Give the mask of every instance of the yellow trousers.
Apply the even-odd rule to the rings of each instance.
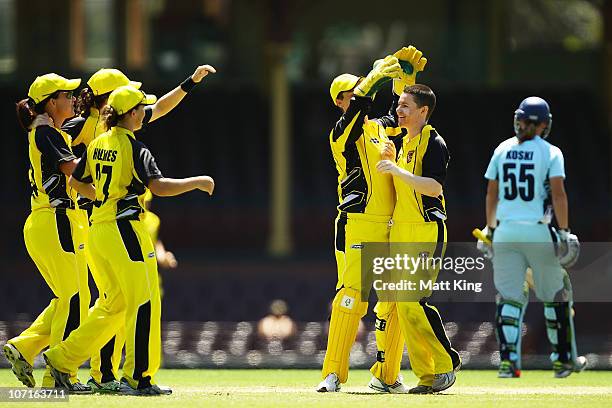
[[[148,233],[140,221],[121,220],[111,223],[93,224],[90,228],[88,245],[89,257],[96,271],[103,279],[105,283],[104,291],[105,295],[98,299],[86,320],[64,341],[49,350],[45,354],[52,364],[61,371],[73,373],[78,369],[79,365],[104,346],[117,332],[121,326],[125,325],[126,339],[126,358],[123,368],[123,376],[135,387],[142,388],[154,383],[154,376],[159,368],[161,352],[161,332],[160,328],[161,308],[158,287],[157,265],[153,245]]]
[[[18,336],[8,341],[15,346],[29,363],[33,364],[34,358],[46,347],[58,344],[77,328],[87,315],[90,297],[87,282],[87,267],[85,257],[85,229],[87,221],[81,210],[60,210],[42,209],[33,212],[29,215],[24,226],[24,238],[27,250],[54,296],[50,303],[27,329]],[[53,386],[55,382],[47,383],[43,379],[43,386]],[[51,381],[50,373],[46,372],[45,379]]]
[[[452,371],[460,365],[460,358],[457,352],[453,349],[444,329],[441,318],[437,309],[427,303],[427,299],[423,297],[420,301],[408,302],[397,302],[397,309],[401,328],[406,344],[412,370],[419,379],[419,385],[432,386],[434,375]],[[429,255],[436,257],[443,257],[446,241],[446,227],[443,222],[409,223],[394,222],[391,231],[390,238],[392,243],[420,243],[416,245],[410,245],[405,248],[409,249],[419,247],[412,256],[419,256],[425,245]]]

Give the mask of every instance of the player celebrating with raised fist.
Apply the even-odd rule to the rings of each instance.
[[[157,264],[151,239],[139,216],[144,210],[142,201],[147,188],[159,196],[172,196],[198,189],[212,194],[215,184],[210,177],[204,176],[181,179],[169,179],[162,176],[150,151],[140,142],[135,139],[134,131],[140,128],[145,114],[144,106],[155,104],[156,98],[147,94],[127,84],[111,92],[103,117],[110,130],[92,141],[83,155],[70,180],[70,184],[84,196],[95,201],[91,222],[87,250],[94,267],[105,281],[105,295],[100,298],[85,321],[62,342],[43,353],[56,381],[71,391],[69,379],[79,366],[113,337],[121,325],[126,325],[126,355],[119,393],[134,395],[157,395],[171,393],[169,389],[155,385],[154,377],[160,365],[161,347],[161,305],[159,297]]]
[[[103,68],[94,73],[87,82],[87,86],[81,91],[76,103],[78,115],[64,123],[62,130],[72,136],[72,149],[78,157],[82,156],[88,145],[97,137],[108,130],[101,114],[107,104],[110,93],[121,86],[131,85],[139,89],[142,83],[129,80],[126,75],[117,69],[111,68]],[[125,341],[125,329],[122,325],[117,333],[104,347],[93,354],[90,361],[90,371],[91,377],[87,383],[95,392],[104,393],[111,393],[118,392],[120,386],[117,376],[122,355],[122,351]],[[171,111],[184,99],[186,95],[210,73],[216,73],[215,69],[209,65],[200,65],[187,79],[163,96],[154,104],[144,108],[145,115],[142,122],[143,126],[162,117]],[[105,281],[90,265],[90,269],[100,296],[105,292]],[[86,208],[90,214],[94,203],[80,196],[79,203],[81,208]],[[159,296],[159,292],[152,295]]]
[[[576,250],[577,238],[569,232],[568,204],[564,184],[565,175],[563,154],[559,148],[544,140],[550,132],[552,117],[548,103],[540,97],[529,97],[522,101],[514,115],[515,136],[502,142],[495,150],[485,174],[488,184],[486,203],[487,234],[493,245],[494,282],[498,293],[496,320],[501,362],[499,370],[499,378],[520,377],[519,365],[522,310],[526,300],[523,291],[527,267],[532,269],[535,294],[543,302],[548,337],[553,349],[551,357],[555,377],[562,378],[583,370],[587,363],[586,358],[577,355],[573,320],[572,292],[567,275],[555,253],[555,242]],[[550,188],[552,203],[559,230],[555,231],[550,225],[551,216],[545,212],[545,202]]]

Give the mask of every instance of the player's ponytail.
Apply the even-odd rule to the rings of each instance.
[[[85,117],[88,117],[90,113],[90,109],[93,107],[99,110],[105,105],[108,99],[109,93],[104,94],[96,96],[93,92],[91,88],[88,86],[82,89],[76,101],[75,108],[77,115]]]
[[[28,131],[33,122],[37,115],[45,112],[44,108],[46,104],[46,100],[45,100],[38,104],[35,104],[31,98],[27,98],[20,101],[16,104],[16,109],[17,119],[20,125],[24,130]]]
[[[112,106],[108,105],[103,109],[102,115],[103,121],[107,130],[109,130],[113,127],[117,125],[120,118],[120,117],[116,111]]]

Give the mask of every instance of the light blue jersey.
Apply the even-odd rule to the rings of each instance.
[[[513,137],[502,142],[495,150],[485,174],[485,178],[499,181],[499,201],[497,209],[497,218],[500,222],[509,221],[515,221],[538,222],[544,220],[545,211],[544,202],[548,196],[548,179],[554,177],[565,177],[563,154],[559,148],[537,136],[532,139],[519,144],[518,137]]]

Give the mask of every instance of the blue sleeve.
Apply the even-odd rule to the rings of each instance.
[[[564,162],[564,158],[561,150],[557,148],[553,148],[551,154],[551,161],[549,169],[549,178],[556,177],[561,177],[565,178]]]
[[[484,177],[489,180],[498,180],[498,158],[499,156],[497,148],[490,161],[486,171]]]

